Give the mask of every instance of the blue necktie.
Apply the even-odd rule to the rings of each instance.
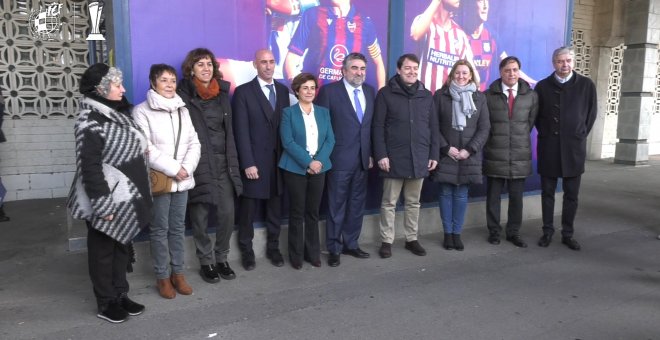
[[[273,84],[267,84],[266,87],[268,88],[269,92],[268,99],[273,110],[275,110],[276,104],[276,100],[275,93],[274,89]]]
[[[354,94],[355,108],[358,120],[361,124],[363,117],[363,110],[359,99],[359,95],[360,89],[354,89]]]

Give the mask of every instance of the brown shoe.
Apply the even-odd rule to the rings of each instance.
[[[193,291],[192,287],[187,283],[183,274],[172,274],[170,278],[171,282],[173,286],[179,294],[186,295],[191,295]]]
[[[171,282],[170,279],[157,279],[157,286],[159,293],[160,296],[167,299],[171,299],[175,298],[176,294],[176,292],[173,287]]]

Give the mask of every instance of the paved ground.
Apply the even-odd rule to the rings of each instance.
[[[606,161],[589,162],[583,182],[575,236],[583,245],[583,251],[574,252],[561,245],[557,236],[548,249],[534,245],[540,234],[540,220],[524,221],[523,236],[531,247],[519,250],[506,242],[498,246],[488,244],[483,226],[473,226],[465,230],[466,251],[462,252],[442,250],[440,234],[425,235],[421,240],[428,252],[427,257],[417,257],[403,249],[403,242],[396,241],[393,258],[360,260],[343,256],[340,268],[313,268],[308,265],[301,271],[273,267],[264,259],[259,259],[256,271],[247,272],[237,268],[238,279],[209,286],[198,277],[195,263],[186,271],[195,294],[165,301],[156,294],[153,274],[144,272],[130,274],[131,296],[148,307],[145,313],[117,326],[95,318],[95,304],[87,274],[85,253],[70,254],[65,251],[66,223],[63,199],[8,202],[5,207],[13,221],[0,224],[0,339],[129,339],[140,338],[205,339],[536,339],[660,339],[660,240],[655,239],[660,230],[660,158],[654,158],[647,167],[619,166]],[[363,247],[376,256],[377,244]]]

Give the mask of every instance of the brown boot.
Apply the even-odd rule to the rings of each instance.
[[[157,279],[157,286],[160,296],[167,299],[171,299],[175,298],[176,294],[176,292],[173,287],[171,282],[170,279]]]
[[[175,274],[173,273],[170,278],[172,284],[178,293],[184,295],[191,295],[193,291],[192,287],[187,283],[183,274]]]

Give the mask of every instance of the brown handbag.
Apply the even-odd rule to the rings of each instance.
[[[150,179],[152,196],[158,196],[164,194],[169,193],[173,182],[173,178],[168,176],[162,172],[151,168],[149,175]],[[175,142],[174,159],[176,159],[177,152],[181,133],[182,126],[181,117],[181,113],[180,108],[178,112],[179,120],[179,127],[177,137]]]

